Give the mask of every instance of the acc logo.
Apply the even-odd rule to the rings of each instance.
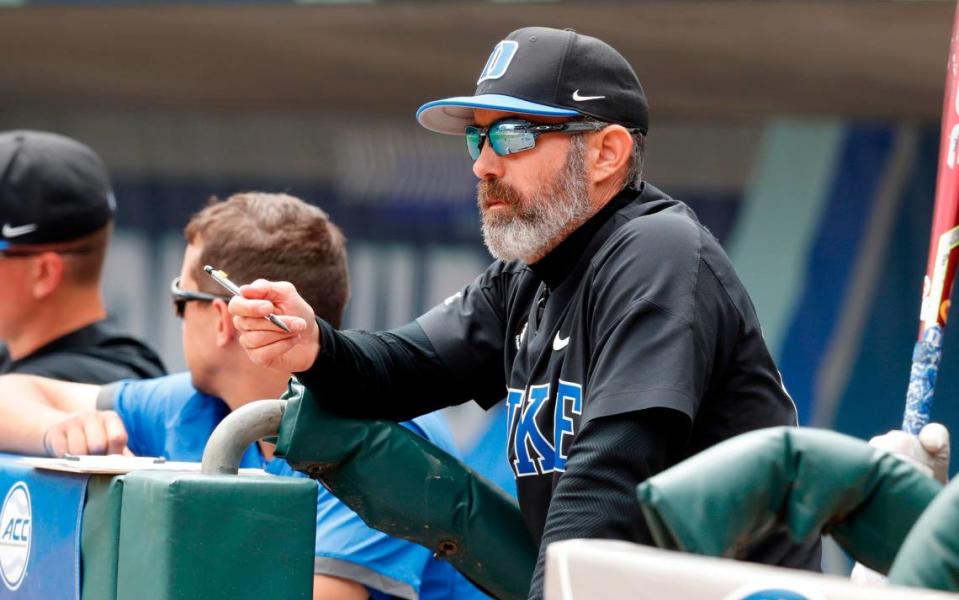
[[[494,48],[477,82],[477,85],[486,80],[498,79],[504,76],[518,48],[518,42],[511,40],[502,40]]]
[[[763,586],[749,585],[738,589],[724,598],[724,600],[825,600],[821,594],[807,590],[799,591],[795,588],[782,586]]]
[[[12,591],[18,589],[24,578],[30,553],[32,528],[31,505],[29,491],[25,482],[20,481],[14,484],[7,494],[0,510],[0,577],[6,587]]]

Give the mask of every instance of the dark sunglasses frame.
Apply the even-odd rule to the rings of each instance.
[[[490,146],[495,153],[500,156],[506,156],[535,148],[537,138],[544,133],[558,133],[573,134],[598,131],[606,127],[610,124],[598,121],[571,121],[555,124],[536,124],[525,120],[508,117],[494,122],[487,127],[469,126],[465,128],[466,141],[469,154],[474,161],[479,158],[486,140],[490,139]],[[508,133],[520,144],[510,147],[499,147],[499,139],[506,139],[496,137],[497,131],[508,126],[514,127]]]
[[[183,318],[186,304],[191,301],[196,301],[211,302],[218,299],[228,302],[233,296],[227,295],[215,294],[185,289],[180,287],[181,276],[177,276],[172,281],[170,287],[170,292],[173,300],[175,313],[178,318]]]

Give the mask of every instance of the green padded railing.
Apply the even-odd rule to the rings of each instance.
[[[901,547],[889,572],[889,582],[896,585],[926,588],[948,591],[959,591],[959,481],[953,481],[934,499],[913,526]]]
[[[338,418],[320,407],[306,388],[293,379],[284,398],[289,401],[281,425],[276,455],[285,457],[292,467],[319,479],[370,526],[392,535],[424,545],[443,557],[481,588],[498,598],[519,600],[527,597],[538,550],[513,499],[456,459],[426,440],[393,422]]]
[[[229,476],[161,471],[137,471],[121,476],[93,476],[89,481],[81,531],[82,589],[83,600],[192,600],[196,598],[276,598],[309,600],[312,596],[317,483],[303,478],[264,476]]]
[[[82,599],[117,600],[116,588],[118,561],[118,553],[123,486],[123,476],[103,475],[92,475],[88,481],[81,531],[81,595]]]
[[[224,476],[168,472],[135,471],[124,477],[118,555],[117,597],[121,599],[152,600],[192,600],[198,598],[276,598],[309,600],[312,596],[317,484],[306,479],[269,476]]]
[[[886,573],[909,530],[943,486],[898,459],[855,438],[823,430],[782,427],[748,433],[723,442],[659,474],[638,486],[637,494],[657,546],[705,555],[736,558],[745,545],[772,531],[783,528],[797,544],[827,532],[856,559],[874,570]]]

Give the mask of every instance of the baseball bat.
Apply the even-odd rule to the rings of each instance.
[[[947,319],[959,250],[959,174],[956,170],[959,139],[959,94],[956,87],[959,83],[957,54],[959,44],[959,9],[955,14],[947,65],[934,212],[926,274],[924,278],[918,341],[914,348],[902,429],[916,435],[929,420],[935,384],[941,359],[943,334]]]

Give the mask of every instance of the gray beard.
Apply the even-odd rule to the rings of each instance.
[[[573,136],[565,165],[553,179],[528,197],[524,197],[513,188],[497,180],[479,182],[477,189],[478,204],[481,210],[484,243],[494,258],[506,261],[522,260],[529,264],[541,259],[591,216],[593,211],[589,201],[585,161],[585,139],[580,136]],[[489,195],[509,205],[511,214],[495,214],[484,209]]]

